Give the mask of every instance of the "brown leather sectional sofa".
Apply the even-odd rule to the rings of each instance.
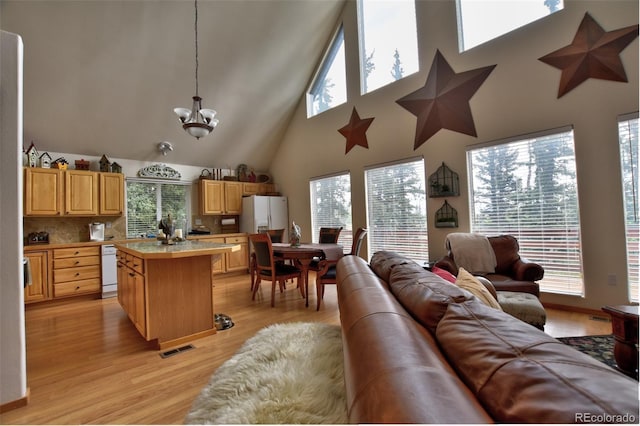
[[[484,305],[471,294],[429,272],[410,260],[390,252],[378,252],[372,257],[370,265],[357,256],[345,256],[337,265],[337,286],[343,336],[348,415],[350,423],[567,423],[586,422],[613,423],[638,422],[638,382],[627,377],[560,342],[541,331],[502,312]]]

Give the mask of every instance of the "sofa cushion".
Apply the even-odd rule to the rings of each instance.
[[[564,344],[523,322],[515,321],[506,313],[492,309],[476,300],[449,305],[436,330],[436,339],[452,366],[494,419],[499,423],[576,423],[588,415],[633,416],[633,422],[638,419],[638,386],[636,382],[588,356]],[[624,417],[611,417],[612,422],[624,421]]]
[[[468,272],[464,268],[460,267],[455,284],[459,287],[470,292],[486,305],[495,309],[502,310],[501,306],[491,293],[481,282]]]
[[[455,284],[456,278],[457,277],[448,271],[443,269],[436,266],[433,266],[430,271],[435,274],[448,281]]]
[[[405,264],[415,264],[415,262],[397,253],[389,251],[379,251],[373,255],[370,261],[370,266],[377,276],[387,282],[388,282],[391,271],[395,266]]]
[[[449,304],[466,301],[474,296],[412,262],[407,264],[398,265],[391,270],[389,281],[390,290],[403,307],[423,326],[434,333],[437,325],[444,314]]]

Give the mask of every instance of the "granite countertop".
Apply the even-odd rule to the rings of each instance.
[[[154,238],[134,238],[130,239],[124,239],[114,240],[114,239],[102,241],[84,241],[61,243],[40,244],[24,245],[24,251],[38,251],[63,248],[83,247],[100,246],[107,244],[121,244],[137,242],[153,242],[158,241]],[[187,241],[200,240],[204,240],[213,238],[247,236],[247,233],[231,233],[227,234],[212,234],[192,235],[188,235]]]
[[[173,244],[163,244],[159,241],[131,242],[115,243],[116,248],[122,251],[144,259],[157,259],[180,258],[204,255],[212,255],[221,254],[228,252],[239,251],[242,246],[235,244],[226,244],[201,241],[194,241],[187,240]]]

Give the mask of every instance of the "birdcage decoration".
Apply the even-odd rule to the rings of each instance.
[[[456,210],[445,200],[443,206],[436,212],[435,219],[435,227],[440,228],[458,228],[458,215]]]
[[[429,197],[460,196],[459,185],[459,175],[446,166],[444,162],[429,178]]]

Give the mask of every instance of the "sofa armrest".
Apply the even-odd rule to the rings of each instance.
[[[454,260],[448,255],[442,258],[436,262],[434,266],[445,270],[449,272],[455,276],[457,276],[458,272],[458,268]]]
[[[542,266],[536,263],[521,257],[519,260],[514,263],[512,268],[514,279],[521,281],[537,281],[542,279],[544,275],[544,270]]]
[[[496,289],[490,280],[484,277],[480,276],[474,276],[478,281],[484,285],[486,289],[490,292],[495,299],[498,300]]]

